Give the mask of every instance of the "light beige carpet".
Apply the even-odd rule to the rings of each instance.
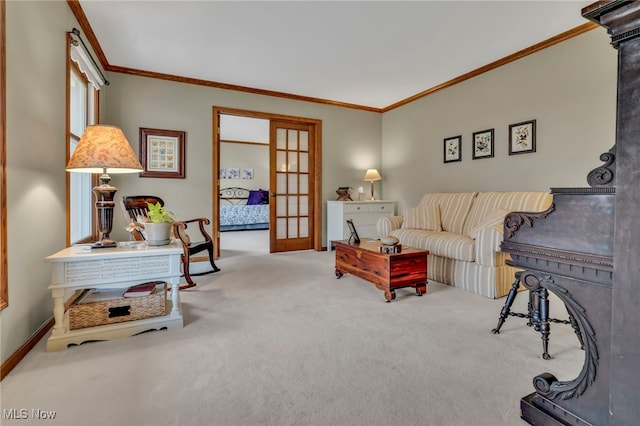
[[[223,235],[220,273],[198,277],[196,288],[181,292],[186,327],[178,330],[156,331],[112,341],[90,343],[47,354],[44,340],[1,382],[2,425],[226,425],[231,426],[274,425],[521,425],[518,399],[532,392],[532,377],[547,371],[566,381],[578,375],[583,356],[571,327],[552,324],[550,352],[553,360],[542,360],[540,335],[526,325],[525,319],[509,318],[500,335],[490,334],[505,299],[493,300],[432,282],[426,295],[418,298],[412,290],[399,290],[395,301],[385,304],[382,292],[363,280],[348,275],[335,279],[332,252],[267,253],[268,238],[263,230]],[[33,419],[34,410],[55,411],[55,418],[47,421]],[[10,409],[27,409],[27,419],[8,420]],[[526,293],[521,293],[516,300],[517,307],[525,306]],[[242,241],[257,236],[259,243]]]

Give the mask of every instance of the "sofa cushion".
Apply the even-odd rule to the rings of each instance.
[[[471,230],[478,226],[492,212],[497,209],[503,209],[510,212],[519,211],[538,212],[546,210],[550,205],[552,201],[552,195],[544,192],[480,192],[477,196],[469,213],[465,224],[463,233],[469,237],[471,234]],[[443,211],[442,217],[444,222],[445,215]]]
[[[421,229],[433,231],[442,231],[440,211],[438,204],[429,204],[427,205],[422,205],[417,207],[405,209],[403,217],[402,228],[406,228]]]
[[[408,246],[418,248],[429,250],[431,254],[439,256],[458,260],[471,261],[475,261],[475,241],[467,236],[448,232],[442,232],[414,229],[401,228],[393,231],[389,234],[400,239],[401,243]]]
[[[477,193],[475,192],[467,193],[429,193],[425,194],[419,204],[421,206],[431,204],[438,204],[440,209],[442,230],[448,232],[463,234],[465,220]]]
[[[488,213],[484,219],[479,223],[475,226],[469,230],[469,237],[476,239],[479,233],[482,228],[491,227],[495,227],[500,231],[502,231],[505,216],[509,213],[509,210],[498,208]]]

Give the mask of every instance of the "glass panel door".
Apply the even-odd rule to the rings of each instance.
[[[270,251],[275,252],[300,250],[313,248],[313,219],[311,215],[312,207],[313,182],[311,178],[313,170],[313,139],[310,125],[290,122],[271,121],[271,180],[274,184],[271,189],[271,238]]]

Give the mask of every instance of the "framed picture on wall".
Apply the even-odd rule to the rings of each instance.
[[[230,179],[239,179],[240,177],[240,169],[236,167],[231,167],[227,168],[227,178]]]
[[[143,168],[143,170],[139,177],[170,178],[185,178],[185,138],[186,132],[182,131],[165,130],[145,128],[139,128],[140,146],[139,152],[140,162]]]
[[[461,161],[462,135],[456,136],[444,139],[444,163],[457,162]]]
[[[472,151],[472,157],[475,161],[475,159],[489,158],[494,157],[494,129],[485,130],[473,133],[472,144],[473,142]]]
[[[242,179],[246,179],[250,180],[254,178],[254,169],[252,168],[243,168],[242,171]]]
[[[512,155],[535,152],[536,150],[536,119],[510,125],[509,126],[509,155]]]
[[[219,179],[225,179],[226,177],[226,168],[221,167],[219,170]]]

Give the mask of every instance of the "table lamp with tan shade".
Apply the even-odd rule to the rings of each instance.
[[[374,195],[374,182],[382,179],[382,178],[380,174],[377,170],[378,169],[368,169],[366,172],[363,180],[365,181],[369,181],[371,185],[371,199],[369,200],[375,200]]]
[[[100,185],[93,188],[96,199],[96,206],[100,236],[100,240],[93,244],[92,248],[116,247],[116,243],[109,238],[113,223],[114,198],[117,188],[108,184],[111,179],[108,173],[140,173],[143,169],[124,134],[120,128],[108,125],[92,125],[87,127],[71,157],[66,167],[68,172],[100,173]]]

